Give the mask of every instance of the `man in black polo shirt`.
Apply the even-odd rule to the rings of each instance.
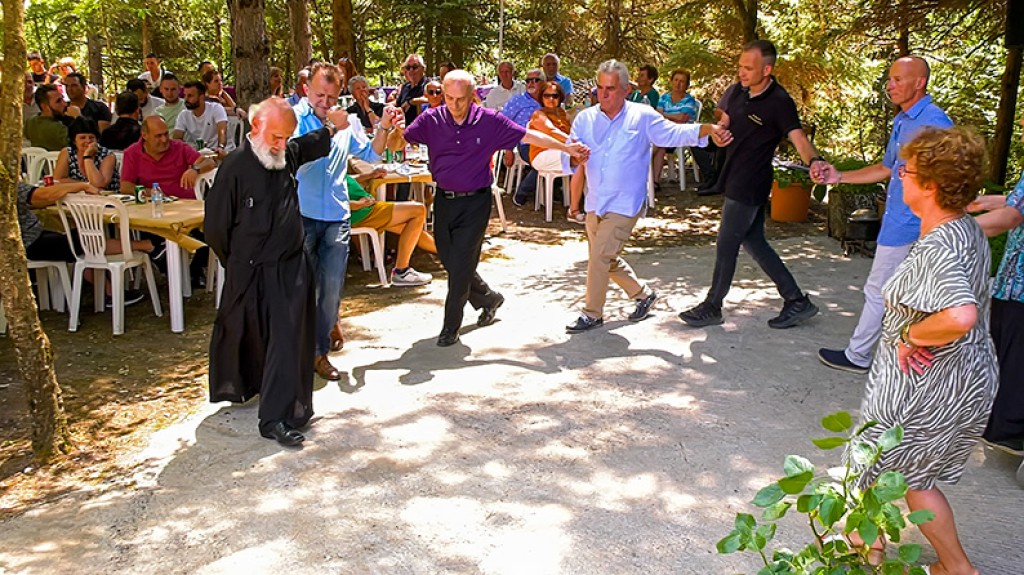
[[[701,327],[723,323],[721,308],[734,276],[739,248],[743,247],[773,281],[785,302],[780,315],[767,321],[770,327],[779,329],[792,327],[817,314],[818,309],[800,289],[792,275],[764,236],[765,207],[773,180],[772,157],[782,138],[788,136],[804,161],[811,165],[822,160],[802,129],[794,101],[772,75],[777,53],[773,44],[765,40],[757,40],[746,45],[739,60],[738,72],[740,87],[732,91],[720,124],[732,132],[734,139],[727,149],[725,163],[718,180],[725,196],[717,242],[717,252],[711,287],[704,302],[678,315],[689,326]]]

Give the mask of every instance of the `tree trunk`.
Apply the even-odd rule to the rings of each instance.
[[[352,58],[355,52],[353,20],[353,9],[352,0],[333,0],[332,28],[333,32],[333,61],[336,62],[342,57]]]
[[[293,54],[294,70],[299,70],[306,66],[312,56],[312,35],[309,16],[308,0],[287,0],[287,5],[291,36],[291,46]]]
[[[621,0],[608,0],[605,25],[605,47],[608,58],[621,59],[622,53],[622,24],[621,17],[622,5]]]
[[[735,5],[742,30],[744,44],[758,39],[757,29],[759,5],[758,0],[733,0]]]
[[[269,44],[265,24],[265,0],[228,0],[228,4],[231,21],[231,50],[235,73],[236,100],[239,106],[245,109],[269,96],[269,70],[268,61],[270,53]]]
[[[104,42],[104,38],[98,33],[99,25],[91,25],[87,39],[89,78],[89,82],[96,86],[101,97],[105,95],[104,84],[104,79],[102,63],[102,53]]]
[[[22,117],[21,112],[26,46],[23,32],[24,0],[2,0],[4,27],[3,51],[7,80],[0,88],[0,199],[0,268],[6,271],[0,275],[0,294],[9,325],[10,336],[15,348],[19,374],[25,385],[32,424],[32,449],[37,460],[45,462],[69,451],[71,447],[61,394],[54,369],[50,343],[40,324],[29,278],[26,259],[17,218],[17,184],[20,168]]]
[[[151,31],[149,16],[145,15],[142,20],[141,27],[142,55],[145,55],[153,52],[152,46]]]
[[[1017,93],[1019,88],[1022,69],[1022,46],[1007,48],[1006,65],[1001,82],[1001,89],[1000,102],[997,115],[990,167],[989,179],[1000,184],[1004,184],[1006,180],[1008,159],[1015,123],[1014,114],[1017,102]]]

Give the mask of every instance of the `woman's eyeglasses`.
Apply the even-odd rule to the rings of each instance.
[[[543,94],[543,98],[546,99],[560,99],[560,95],[557,93],[545,93],[547,94]]]
[[[425,94],[433,96],[443,95],[443,90],[427,90]]]
[[[902,179],[908,174],[916,174],[919,172],[907,169],[906,164],[901,164],[897,169],[898,176]]]

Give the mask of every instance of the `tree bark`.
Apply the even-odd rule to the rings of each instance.
[[[266,33],[265,20],[265,0],[228,0],[228,4],[231,21],[231,50],[235,73],[236,100],[239,106],[245,109],[269,96],[269,68],[268,61],[270,53],[269,40]]]
[[[6,79],[0,90],[0,201],[0,268],[6,272],[0,275],[0,296],[8,320],[10,336],[15,348],[19,373],[25,385],[32,424],[32,449],[37,460],[45,462],[69,451],[71,447],[61,393],[54,369],[51,345],[40,323],[28,273],[26,257],[17,218],[17,184],[20,168],[22,117],[21,112],[26,46],[24,35],[24,0],[2,0],[4,33],[3,45]]]
[[[294,70],[297,71],[305,67],[312,56],[312,35],[309,16],[308,0],[287,0],[287,5],[291,36],[291,45],[293,56]]]
[[[105,94],[104,83],[105,85],[102,64],[102,52],[105,41],[98,31],[99,27],[97,24],[90,27],[90,32],[87,37],[89,78],[89,82],[96,86],[101,97]]]
[[[1005,67],[1001,82],[1000,104],[998,108],[990,168],[989,179],[1000,184],[1004,184],[1006,180],[1008,159],[1015,123],[1014,114],[1016,107],[1022,69],[1022,46],[1008,47]]]
[[[141,24],[141,31],[142,53],[144,55],[153,52],[152,46],[151,29],[150,23],[148,15],[144,15]]]
[[[621,17],[622,5],[621,0],[608,0],[605,23],[605,48],[609,58],[621,59],[622,53],[622,22]]]
[[[758,0],[733,0],[742,29],[744,45],[758,39],[757,29],[759,5]]]
[[[333,0],[332,27],[333,31],[333,61],[336,62],[342,57],[352,58],[355,53],[352,0]]]

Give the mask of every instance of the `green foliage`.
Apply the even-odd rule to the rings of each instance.
[[[905,516],[894,502],[905,496],[908,488],[902,475],[894,471],[883,472],[872,485],[862,490],[858,486],[859,470],[878,463],[883,453],[899,444],[903,437],[903,430],[899,426],[886,430],[874,444],[862,435],[877,423],[870,422],[853,431],[853,419],[843,411],[824,416],[820,423],[825,430],[844,435],[811,440],[821,448],[828,449],[847,444],[849,452],[846,465],[837,472],[817,474],[811,461],[799,456],[787,456],[783,465],[785,476],[759,490],[751,503],[763,510],[760,523],[752,514],[737,513],[733,530],[715,545],[719,553],[750,552],[759,556],[763,565],[757,575],[826,575],[837,574],[886,575],[890,573],[924,573],[922,568],[910,565],[920,558],[919,545],[899,545],[895,556],[886,558],[881,565],[870,565],[869,558],[870,545],[883,538],[886,542],[899,543],[902,531],[910,523],[919,525],[935,517],[930,511],[918,511]],[[806,516],[810,542],[796,553],[782,547],[768,554],[768,548],[777,531],[777,521],[795,508],[796,512]],[[850,538],[855,532],[865,544],[854,546]]]
[[[793,185],[798,185],[806,188],[810,187],[812,183],[808,172],[797,169],[789,169],[781,167],[774,167],[774,179],[780,188],[784,188]]]

